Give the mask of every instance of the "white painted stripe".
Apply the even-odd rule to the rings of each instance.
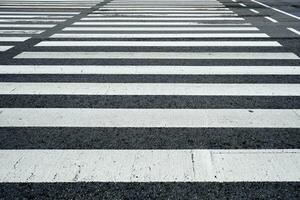
[[[281,10],[270,6],[255,0],[251,0],[251,1],[261,5],[265,7],[269,8],[276,11],[289,16],[294,18],[300,20],[300,17],[294,15]]]
[[[267,19],[273,22],[274,23],[278,23],[278,21],[270,17],[264,17]]]
[[[244,18],[236,17],[198,17],[200,18],[194,17],[185,18],[177,17],[179,18],[167,17],[160,18],[158,17],[146,17],[148,18],[142,17],[104,17],[100,18],[92,17],[84,17],[86,18],[81,18],[82,21],[86,21],[90,20],[97,21],[110,21],[114,20],[123,21],[129,21],[133,20],[140,21],[203,21],[220,20],[222,21],[229,20],[233,21],[244,20]]]
[[[177,32],[182,31],[258,31],[259,29],[255,27],[68,27],[63,29],[63,31],[175,31]]]
[[[275,47],[279,47],[282,45],[277,42],[273,41],[43,41],[34,46],[63,46],[68,47],[73,46],[73,47],[96,46],[112,46],[116,47],[129,46],[140,47],[138,46],[145,47],[226,47],[240,47],[244,46],[248,47],[252,46],[253,47],[266,47],[270,46]]]
[[[0,46],[0,52],[6,51],[7,50],[13,47],[14,46]]]
[[[0,182],[75,182],[249,182],[296,182],[300,181],[300,153],[298,149],[288,150],[281,149],[261,150],[212,150],[202,149],[166,150],[56,150],[44,150],[36,149],[34,150],[0,150]]]
[[[82,2],[89,3],[98,3],[99,1],[93,0],[95,1],[88,0],[90,1],[80,0],[75,0],[77,1],[71,0],[31,0],[31,2],[43,3],[42,4],[45,2],[51,2],[60,4],[61,3],[67,2],[76,3],[74,2],[78,3]],[[17,2],[22,3],[25,1],[17,0],[19,1],[13,0],[5,0],[8,2]],[[103,0],[101,1],[99,2],[103,2]]]
[[[12,30],[0,30],[0,34],[39,34],[45,31],[41,30],[18,30],[14,29]]]
[[[238,4],[243,7],[247,7],[245,4],[241,3]]]
[[[16,58],[22,58],[51,59],[269,59],[273,60],[278,59],[300,59],[297,55],[293,53],[281,52],[245,52],[23,52],[15,57]]]
[[[229,10],[229,8],[221,7],[216,7],[200,8],[202,7],[195,8],[191,7],[191,8],[180,7],[174,8],[170,7],[166,8],[156,7],[155,8],[151,7],[135,7],[129,8],[124,7],[120,8],[102,8],[97,10],[100,11],[115,11],[115,10],[119,11],[138,10],[155,11],[174,11],[172,10],[178,11],[182,10],[187,11],[191,11],[196,10],[194,11],[209,10]]]
[[[165,128],[169,127],[210,128],[283,128],[300,128],[300,109],[209,109],[113,109],[57,108],[0,108],[0,127],[141,127],[158,127]]]
[[[200,11],[194,10],[185,11],[180,10],[168,11],[169,10],[164,11],[156,10],[148,10],[144,11],[138,10],[127,11],[113,10],[105,10],[99,11],[99,10],[97,11],[92,12],[95,13],[105,13],[103,14],[110,13],[116,13],[120,14],[125,13],[163,13],[161,14],[166,13],[233,13],[233,11],[227,10],[198,10]]]
[[[65,15],[76,15],[81,13],[79,12],[49,12],[47,11],[43,12],[39,12],[33,11],[34,12],[26,11],[27,12],[19,11],[12,12],[6,11],[0,11],[0,17],[3,14],[50,14]]]
[[[66,16],[46,15],[0,15],[0,19],[3,18],[70,18],[73,16],[66,15]]]
[[[289,30],[298,35],[300,35],[300,31],[297,30],[293,28],[286,28]]]
[[[157,9],[158,8],[168,8],[166,9],[175,8],[173,9],[182,8],[191,8],[195,9],[200,8],[206,9],[204,8],[223,8],[226,6],[222,5],[212,5],[214,4],[208,5],[196,5],[198,6],[192,5],[188,5],[184,6],[180,5],[152,5],[152,8],[151,5],[139,5],[133,4],[135,5],[105,5],[101,8],[111,9],[119,9],[126,8],[130,9],[135,8],[149,8],[153,9],[153,8]]]
[[[252,11],[254,13],[258,14],[259,12],[258,11],[254,9],[250,9],[250,11]]]
[[[49,1],[54,2],[59,2],[57,3],[64,2],[72,2],[70,3],[77,2],[87,2],[91,3],[92,2],[97,2],[95,3],[100,2],[98,1],[100,0],[29,0],[31,1],[35,1],[40,3],[41,2],[45,2],[43,1],[47,2],[51,2]],[[9,1],[17,1],[15,0],[6,0]],[[18,0],[19,2],[23,2],[24,1]],[[100,1],[101,2],[101,0]]]
[[[168,5],[175,6],[173,5],[180,6],[198,6],[207,5],[224,5],[218,1],[183,1],[172,1],[134,1],[113,1],[108,4],[105,4],[109,6],[112,5],[116,6],[117,5],[123,6],[132,5],[149,5],[150,3],[150,7],[152,5],[157,5],[159,6],[164,5]]]
[[[37,9],[35,8],[48,9],[46,8],[61,9],[87,9],[91,7],[89,6],[46,6],[40,5],[34,6],[32,5],[24,6],[25,5],[17,6],[18,5],[14,6],[15,5],[10,6],[6,6],[0,5],[0,8],[20,8],[20,9],[24,8]]]
[[[0,37],[0,42],[22,42],[27,40],[31,38],[29,37]]]
[[[169,5],[139,5],[135,4],[127,5],[105,5],[101,8],[113,9],[117,9],[128,8],[130,9],[135,8],[168,8],[166,9],[173,8],[195,8],[193,9],[202,8],[221,8],[225,7],[224,5],[220,4],[219,5],[215,4],[209,4],[205,3],[204,5]]]
[[[190,25],[197,26],[244,26],[253,25],[250,23],[208,23],[190,22],[189,21],[183,22],[142,22],[144,21],[136,22],[95,22],[84,21],[82,22],[75,22],[74,25],[110,25],[108,26],[117,25],[144,25],[142,26],[149,25],[156,25],[154,26],[162,25],[166,25],[170,26],[175,25],[187,25],[192,26]]]
[[[21,27],[24,28],[51,28],[57,25],[53,24],[0,24],[0,27],[9,28]]]
[[[65,19],[0,19],[0,22],[61,22],[65,21]]]
[[[0,82],[0,94],[7,95],[19,95],[23,94],[38,95],[109,95],[176,95],[185,96],[189,95],[198,96],[300,96],[300,84],[214,84],[182,83],[47,83],[39,82],[35,83],[23,82]]]
[[[231,13],[212,13],[206,14],[208,13],[202,14],[167,14],[169,13],[157,14],[150,13],[142,14],[137,14],[133,13],[119,14],[119,13],[116,15],[124,17],[133,16],[150,17],[171,17],[217,17],[224,16],[222,17],[231,16],[238,16],[237,14]],[[114,13],[110,14],[106,13],[104,14],[89,14],[88,17],[113,17],[117,14]]]
[[[103,33],[95,34],[90,34],[68,33],[63,33],[59,34],[55,34],[49,37],[54,38],[266,38],[270,37],[267,34],[263,33],[210,33],[212,34],[206,33],[183,33],[185,34],[177,33],[171,33],[167,34],[163,33],[155,34],[156,33],[146,34],[128,34],[124,33],[108,34],[101,34]]]
[[[0,74],[151,74],[158,75],[162,74],[187,75],[300,75],[300,66],[152,66],[154,65],[146,66],[132,66],[134,65],[126,66],[118,66],[86,65],[21,65],[0,65]]]

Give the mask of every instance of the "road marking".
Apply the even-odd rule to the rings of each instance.
[[[63,31],[177,31],[175,32],[184,31],[258,31],[259,29],[255,27],[68,27],[63,29]]]
[[[57,25],[55,24],[0,24],[0,27],[9,28],[19,27],[26,28],[51,28]]]
[[[83,22],[76,22],[72,25],[110,25],[108,26],[117,25],[144,25],[142,26],[149,25],[156,25],[154,26],[163,25],[183,25],[204,26],[244,26],[253,25],[250,23],[207,23],[189,22],[190,21],[182,22],[142,22],[144,21],[136,22],[91,22],[85,21]]]
[[[52,14],[61,15],[59,14],[64,15],[76,15],[81,13],[79,12],[45,12],[47,11],[43,12],[35,12],[37,11],[29,12],[31,11],[27,12],[19,11],[13,12],[1,11],[0,14],[0,18],[2,14]]]
[[[40,34],[45,31],[41,30],[19,30],[13,29],[15,30],[0,30],[0,34]]]
[[[294,15],[281,10],[270,6],[255,0],[251,0],[251,1],[261,5],[265,7],[276,11],[289,16],[294,18],[300,20],[300,17]]]
[[[12,48],[13,47],[15,46],[0,46],[0,52],[2,52]]]
[[[123,5],[125,6],[119,5],[105,5],[101,8],[104,9],[122,9],[124,8],[129,9],[133,9],[137,8],[142,9],[146,8],[147,9],[152,9],[154,8],[158,10],[158,8],[161,8],[170,10],[171,8],[174,9],[180,9],[180,10],[184,8],[187,9],[196,9],[196,10],[200,8],[204,9],[211,8],[225,8],[225,6],[223,5],[196,5],[198,6],[192,5],[188,6],[176,5],[171,5],[173,6],[167,5],[162,5],[154,7],[149,5],[144,5],[144,6],[133,4],[135,5]]]
[[[266,38],[270,37],[267,34],[263,33],[210,33],[212,34],[206,33],[186,33],[182,34],[178,33],[164,33],[138,34],[140,33],[135,34],[129,33],[130,34],[125,33],[105,34],[101,33],[97,34],[90,34],[70,33],[63,33],[59,34],[55,34],[49,37],[52,38]]]
[[[148,128],[152,127],[163,128],[173,127],[201,128],[300,128],[300,109],[209,109],[113,109],[67,108],[0,108],[0,127],[117,127],[125,127]]]
[[[273,41],[43,41],[34,46],[52,46],[73,47],[102,46],[108,46],[121,47],[126,46],[126,47],[130,46],[139,47],[139,46],[146,47],[226,47],[243,47],[241,46],[252,47],[279,47],[282,45],[277,42]]]
[[[23,42],[31,38],[29,37],[0,37],[0,42]]]
[[[270,17],[264,17],[267,19],[273,22],[274,23],[278,23],[278,21]]]
[[[66,20],[64,19],[0,19],[0,22],[63,22]]]
[[[121,11],[126,11],[130,10],[130,13],[132,9],[133,11],[137,10],[154,11],[181,11],[183,10],[188,12],[191,11],[211,10],[229,10],[229,8],[221,7],[215,8],[217,7],[206,7],[208,8],[202,7],[204,8],[199,7],[195,8],[191,7],[190,8],[180,7],[176,8],[170,7],[166,8],[158,7],[152,8],[154,7],[139,7],[141,8],[136,7],[128,8],[125,7],[121,8],[101,8],[97,10],[100,11],[116,11],[114,10]]]
[[[300,173],[298,169],[300,168],[300,154],[299,150],[280,149],[260,150],[246,150],[242,149],[234,150],[225,150],[193,149],[175,150],[171,149],[165,150],[98,150],[94,149],[82,150],[36,150],[0,150],[0,182],[10,183],[15,182],[84,182],[295,182],[299,181]]]
[[[293,28],[286,28],[289,30],[298,35],[300,35],[300,31],[297,30]]]
[[[247,7],[245,4],[241,3],[238,4],[243,7]]]
[[[43,59],[269,59],[274,60],[279,59],[300,59],[297,55],[293,53],[281,52],[223,52],[31,52],[27,51],[29,52],[24,52],[14,57],[24,59],[28,58]]]
[[[15,5],[17,6],[11,5],[13,6],[8,6],[0,5],[0,8],[21,8],[19,9],[25,8],[23,9],[27,8],[34,9],[40,8],[38,9],[87,9],[91,7],[92,6],[46,6],[30,5],[26,6],[22,5],[23,6],[19,6]]]
[[[105,13],[103,14],[110,13],[116,13],[120,14],[125,13],[162,13],[160,14],[169,13],[233,13],[233,11],[227,10],[201,10],[197,11],[197,10],[184,11],[180,10],[170,11],[166,10],[166,11],[153,10],[143,11],[137,10],[129,11],[111,10],[105,10],[101,11],[95,11],[92,13]]]
[[[160,18],[158,17],[146,17],[148,18],[142,17],[104,17],[100,18],[92,17],[84,17],[86,18],[81,18],[81,21],[86,21],[90,20],[97,21],[111,21],[115,20],[122,21],[134,21],[132,20],[141,21],[203,21],[220,20],[222,21],[229,20],[233,21],[244,20],[244,18],[238,17],[196,17],[183,18],[177,17],[179,18],[167,17]]]
[[[259,12],[258,11],[254,9],[250,9],[250,11],[252,11],[254,13],[259,14]]]
[[[32,95],[167,95],[190,96],[300,96],[300,84],[216,84],[180,83],[47,83],[39,82],[35,83],[25,82],[0,82],[0,94],[5,95],[21,95],[25,94]]]
[[[55,16],[51,15],[0,15],[0,19],[3,18],[70,18],[74,16],[65,15],[67,16],[57,16],[53,15]]]
[[[300,75],[300,66],[155,66],[151,65],[147,66],[136,66],[132,65],[128,66],[118,65],[114,66],[110,65],[109,66],[95,65],[0,65],[0,74],[145,74],[162,75],[166,74],[173,75]]]
[[[224,16],[222,17],[231,16],[238,16],[237,14],[231,13],[213,13],[206,14],[208,13],[202,14],[189,14],[191,13],[185,14],[169,14],[165,13],[159,14],[153,14],[149,13],[145,14],[133,14],[135,13],[119,14],[118,12],[118,16],[121,16],[127,18],[128,16],[132,17],[131,16],[151,17],[157,17],[155,16],[164,17],[217,17]],[[88,17],[113,17],[117,14],[111,13],[113,14],[104,13],[106,14],[89,14]]]

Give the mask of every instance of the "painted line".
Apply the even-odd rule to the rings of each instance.
[[[210,33],[212,34],[206,33],[186,33],[182,34],[178,33],[171,33],[167,34],[163,33],[155,34],[156,33],[146,34],[128,34],[124,33],[124,34],[120,33],[112,34],[81,34],[77,33],[75,34],[62,33],[60,34],[55,34],[49,37],[52,38],[266,38],[270,37],[267,34],[263,33]]]
[[[191,96],[300,96],[300,84],[214,84],[182,83],[47,83],[39,82],[35,83],[25,82],[0,82],[0,94],[5,95],[60,95],[168,95]]]
[[[29,37],[0,37],[0,42],[23,42],[31,38]]]
[[[255,27],[68,27],[63,29],[63,31],[177,31],[225,31],[258,31],[259,29]]]
[[[251,1],[261,5],[265,7],[281,13],[287,15],[296,19],[300,20],[300,17],[294,15],[281,10],[270,6],[266,4],[260,2],[256,0],[251,0]]]
[[[213,13],[206,14],[208,13],[202,14],[169,14],[165,13],[159,14],[150,14],[152,13],[140,14],[129,13],[125,14],[118,14],[118,16],[126,17],[131,16],[152,17],[157,17],[155,16],[164,17],[219,17],[234,16],[238,16],[237,14],[231,13]],[[113,13],[111,14],[105,13],[107,14],[89,14],[88,17],[113,17],[117,14]]]
[[[79,108],[0,108],[0,127],[131,127],[142,128],[150,127],[165,128],[169,127],[205,128],[300,128],[300,109],[209,109],[101,109]]]
[[[170,6],[196,6],[209,5],[213,4],[214,5],[223,5],[223,4],[217,1],[186,1],[182,2],[178,1],[141,1],[113,1],[106,5],[114,5],[114,6],[118,5],[122,6],[133,5],[149,5],[150,3],[150,7],[152,5],[156,5],[161,6],[161,5],[165,6],[170,4],[170,3],[174,4]]]
[[[0,74],[130,74],[145,74],[162,75],[166,74],[173,75],[300,75],[300,66],[152,66],[154,65],[146,66],[136,66],[132,65],[128,66],[117,66],[87,65],[0,65]]]
[[[293,53],[281,52],[230,52],[33,52],[27,51],[29,52],[23,52],[13,58],[27,59],[31,58],[40,59],[238,59],[236,60],[245,59],[252,59],[273,60],[300,59],[297,55]]]
[[[57,16],[53,15],[55,16],[51,15],[0,15],[0,19],[3,18],[70,18],[74,16],[65,15],[67,16]]]
[[[45,9],[51,9],[49,8],[58,9],[86,9],[90,8],[90,6],[86,7],[88,6],[36,6],[32,5],[24,6],[6,6],[0,5],[0,8],[18,8],[23,9],[21,8],[28,9],[26,8],[34,9],[38,8]]]
[[[41,30],[19,30],[13,29],[15,30],[0,30],[0,34],[40,34],[45,31]]]
[[[229,10],[229,8],[221,7],[217,7],[219,8],[213,7],[202,8],[200,7],[196,8],[190,7],[192,8],[186,8],[182,7],[174,8],[170,7],[166,8],[156,7],[155,8],[151,7],[146,8],[144,7],[136,7],[128,8],[125,7],[121,8],[101,8],[97,10],[100,11],[123,11],[134,10],[132,11],[138,10],[155,11],[173,11],[173,10],[178,11],[176,10],[181,11],[179,10],[192,11],[211,10]]]
[[[113,14],[118,13],[116,14],[137,13],[162,13],[160,14],[169,13],[233,13],[233,11],[227,10],[202,10],[196,11],[198,10],[184,11],[180,10],[170,11],[161,11],[153,10],[143,11],[137,10],[129,11],[111,10],[105,10],[101,11],[97,10],[99,11],[95,11],[92,13],[102,13],[104,14],[109,13]]]
[[[300,35],[300,31],[297,30],[293,28],[286,28],[289,30],[298,35]]]
[[[27,12],[19,11],[12,12],[6,11],[1,11],[0,14],[0,18],[2,14],[49,14],[64,15],[76,15],[81,13],[79,12],[46,12],[48,11],[42,12],[38,12],[34,11],[32,12],[28,11],[30,12],[25,11]]]
[[[158,8],[162,8],[171,9],[169,8],[178,9],[185,8],[189,9],[190,8],[195,9],[200,8],[204,9],[209,8],[224,8],[225,6],[221,4],[217,5],[212,4],[210,5],[206,3],[205,5],[185,5],[187,6],[179,5],[152,5],[152,8],[151,5],[139,5],[135,4],[129,5],[105,5],[101,8],[108,9],[119,9],[126,8],[130,9],[135,8],[149,8],[153,9],[153,6],[156,10]]]
[[[141,21],[203,21],[220,20],[222,21],[229,20],[233,21],[244,20],[244,18],[238,17],[201,17],[197,18],[197,17],[182,18],[178,17],[179,18],[165,17],[161,18],[157,17],[146,17],[148,18],[142,17],[105,17],[101,18],[93,17],[84,17],[86,18],[82,18],[81,21],[89,21],[87,20],[94,21],[111,21],[115,20],[122,21],[134,21],[132,20]]]
[[[139,22],[91,22],[85,21],[83,22],[76,22],[72,25],[86,25],[84,26],[91,25],[110,25],[108,26],[117,25],[144,25],[142,26],[149,25],[156,25],[154,26],[163,25],[169,25],[167,26],[176,25],[187,25],[192,26],[190,25],[197,26],[244,26],[253,25],[250,23],[207,23],[189,22],[190,21],[184,22],[141,22],[143,21]]]
[[[15,46],[0,46],[0,52],[1,52],[5,51],[14,47]]]
[[[140,47],[138,46],[145,47],[226,47],[254,47],[278,47],[283,46],[275,41],[43,41],[34,46],[42,46],[47,47],[52,46],[73,47],[102,46],[111,46],[118,47],[129,46]]]
[[[0,24],[0,27],[9,28],[21,27],[24,28],[51,28],[57,25],[55,24]]]
[[[259,14],[259,11],[258,11],[254,9],[248,9],[254,13]]]
[[[206,2],[205,4],[191,5],[177,5],[175,4],[171,5],[167,4],[163,5],[159,5],[155,4],[156,5],[151,4],[145,5],[133,4],[121,5],[113,4],[115,5],[108,4],[103,6],[102,8],[112,9],[129,8],[165,8],[221,8],[226,7],[222,4],[210,4]]]
[[[265,17],[265,18],[274,23],[278,23],[278,21],[270,17]]]
[[[0,19],[0,22],[63,22],[66,20],[64,19]]]
[[[36,150],[0,150],[0,183],[12,183],[45,182],[49,183],[62,182],[299,182],[300,172],[300,153],[298,149],[292,150],[285,149],[255,150],[209,150],[205,149],[165,150],[98,150],[94,149],[82,150]]]
[[[243,7],[247,7],[245,4],[241,3],[238,4]]]

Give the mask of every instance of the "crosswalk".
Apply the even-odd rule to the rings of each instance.
[[[235,11],[236,7],[246,9],[254,16],[260,15],[250,11],[245,4],[230,1],[231,8],[228,1],[220,0],[113,0],[109,1],[83,0],[8,0],[0,2],[0,55],[4,55],[26,41],[28,45],[0,64],[0,130],[4,139],[0,143],[0,183],[114,182],[268,182],[300,182],[299,132],[300,128],[300,55],[286,47],[284,43],[263,30]],[[263,16],[257,19],[265,20]]]
[[[5,1],[0,1],[0,52],[8,50],[15,46],[19,42],[23,42],[33,37],[37,36],[45,31],[54,27],[60,23],[62,23],[78,14],[83,10],[80,9],[88,9],[100,2],[96,1],[77,1],[77,3],[62,1],[54,1],[24,0],[9,0]],[[57,11],[57,9],[72,9],[68,11]]]

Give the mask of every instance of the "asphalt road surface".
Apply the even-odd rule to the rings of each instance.
[[[189,199],[300,199],[300,7],[300,2],[295,0],[79,0],[0,0],[0,199]]]

